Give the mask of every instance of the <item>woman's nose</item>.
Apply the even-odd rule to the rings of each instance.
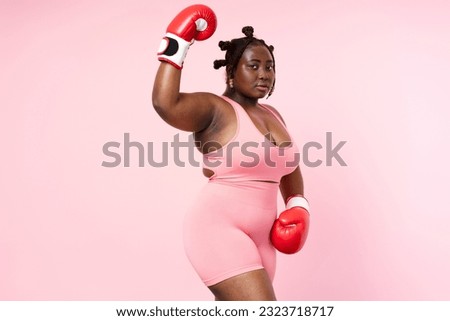
[[[258,75],[260,79],[267,79],[268,77],[268,73],[265,69],[264,71],[264,68],[261,68],[259,72],[259,75]]]

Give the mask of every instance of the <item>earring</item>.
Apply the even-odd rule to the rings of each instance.
[[[233,83],[233,79],[230,79],[228,83],[229,87],[232,88],[234,87]]]

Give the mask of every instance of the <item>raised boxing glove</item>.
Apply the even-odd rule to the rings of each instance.
[[[178,69],[182,69],[185,57],[190,46],[194,40],[205,40],[212,36],[216,29],[217,24],[217,20],[214,12],[207,6],[198,4],[190,6],[181,11],[172,21],[167,28],[167,32],[165,36],[162,40],[158,52],[158,59],[169,63]]]
[[[309,227],[309,206],[306,199],[299,195],[294,195],[288,199],[285,212],[284,210],[275,221],[271,230],[270,235],[271,241],[275,248],[279,251],[286,254],[293,254],[299,251],[303,246],[307,238]]]

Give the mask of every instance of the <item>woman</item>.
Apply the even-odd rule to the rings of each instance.
[[[298,163],[298,149],[288,132],[280,115],[273,107],[260,104],[258,100],[272,94],[275,82],[275,60],[273,54],[273,47],[254,37],[252,27],[243,28],[245,37],[219,43],[220,48],[226,52],[225,59],[214,61],[214,68],[226,67],[227,78],[225,93],[221,96],[210,93],[179,93],[181,72],[186,53],[193,40],[203,40],[210,37],[215,30],[216,22],[215,16],[211,9],[202,5],[194,5],[183,10],[169,25],[158,54],[161,63],[156,76],[153,91],[153,105],[160,116],[169,124],[181,130],[193,132],[198,148],[204,157],[203,172],[209,179],[193,208],[189,209],[184,222],[184,242],[187,255],[199,275],[215,296],[216,300],[276,300],[272,282],[275,271],[275,247],[286,254],[298,251],[305,241],[308,230],[309,218],[307,202],[303,197],[303,182]],[[278,187],[287,205],[287,210],[276,221]]]

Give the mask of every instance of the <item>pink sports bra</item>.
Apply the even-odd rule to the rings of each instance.
[[[241,105],[227,97],[221,96],[225,101],[229,102],[235,111],[237,119],[237,128],[234,137],[226,144],[219,149],[203,155],[203,167],[215,173],[208,179],[217,181],[230,182],[259,181],[270,181],[279,183],[282,177],[292,172],[299,164],[300,157],[298,148],[291,136],[291,144],[287,147],[280,147],[276,146],[265,137],[256,127],[250,117]],[[281,123],[285,127],[280,118],[267,107],[260,105],[270,111]]]

